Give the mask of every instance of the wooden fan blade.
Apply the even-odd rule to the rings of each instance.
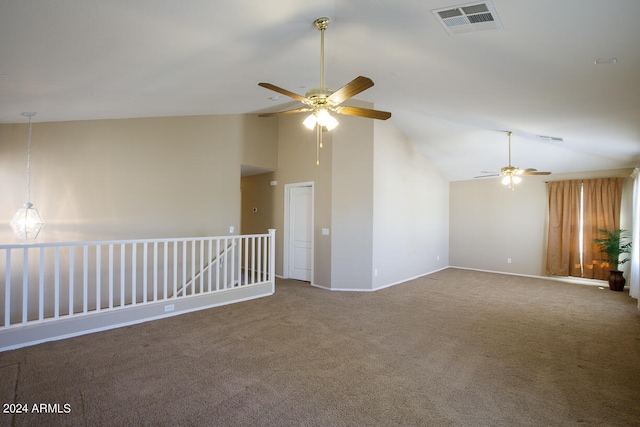
[[[306,98],[302,96],[279,87],[268,83],[261,82],[261,83],[257,84],[260,86],[268,89],[282,94],[297,100],[301,102],[306,103],[310,101]]]
[[[550,172],[540,172],[534,169],[533,170],[529,169],[525,169],[520,171],[519,175],[549,175],[552,173]]]
[[[366,77],[359,76],[339,89],[328,97],[328,100],[336,105],[340,104],[352,97],[375,85],[372,80]]]
[[[279,112],[269,113],[260,114],[259,117],[270,117],[285,114],[291,114],[312,111],[312,110],[313,109],[304,107],[304,108],[282,111]]]
[[[386,120],[391,117],[391,113],[387,112],[369,109],[357,107],[344,106],[336,108],[336,112],[340,114],[355,116],[363,117],[382,120]]]

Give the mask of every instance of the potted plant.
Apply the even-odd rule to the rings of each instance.
[[[632,241],[624,242],[627,238],[626,231],[620,229],[612,231],[604,229],[598,229],[601,234],[601,238],[594,239],[593,243],[599,246],[600,252],[606,256],[601,260],[606,262],[610,269],[609,284],[611,290],[618,291],[623,291],[626,281],[623,276],[623,272],[619,270],[619,266],[630,260],[630,256],[620,260],[620,256],[631,252]]]

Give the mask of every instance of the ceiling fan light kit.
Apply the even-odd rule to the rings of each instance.
[[[315,20],[313,24],[321,32],[320,55],[320,87],[311,89],[303,96],[297,94],[269,83],[259,83],[260,86],[300,101],[305,107],[273,113],[266,113],[258,116],[263,117],[270,117],[278,115],[306,112],[311,112],[302,124],[310,130],[316,129],[317,148],[322,147],[322,130],[332,131],[339,124],[337,120],[331,113],[385,120],[391,117],[391,113],[377,110],[342,105],[344,102],[374,85],[372,80],[363,76],[359,76],[338,90],[334,91],[324,86],[324,32],[328,27],[330,20],[326,16]],[[319,164],[318,157],[315,164]]]
[[[318,125],[324,127],[329,131],[333,130],[339,124],[337,120],[332,116],[324,109],[322,109],[309,115],[304,121],[303,123],[309,130],[313,130]]]

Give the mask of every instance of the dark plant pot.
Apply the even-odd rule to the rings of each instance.
[[[617,291],[623,291],[626,281],[623,275],[623,271],[611,270],[610,275],[608,280],[609,282],[610,290]]]

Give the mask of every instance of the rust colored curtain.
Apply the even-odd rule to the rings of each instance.
[[[597,246],[592,243],[593,239],[600,237],[599,229],[616,230],[620,228],[620,210],[624,178],[603,178],[603,179],[583,180],[583,236],[584,240],[583,257],[583,264],[584,268],[583,277],[602,280],[609,279],[609,264],[601,260],[602,256]]]
[[[581,266],[579,252],[580,199],[582,181],[572,180],[572,181],[547,182],[549,213],[548,244],[547,249],[546,274],[560,276],[581,276]]]

